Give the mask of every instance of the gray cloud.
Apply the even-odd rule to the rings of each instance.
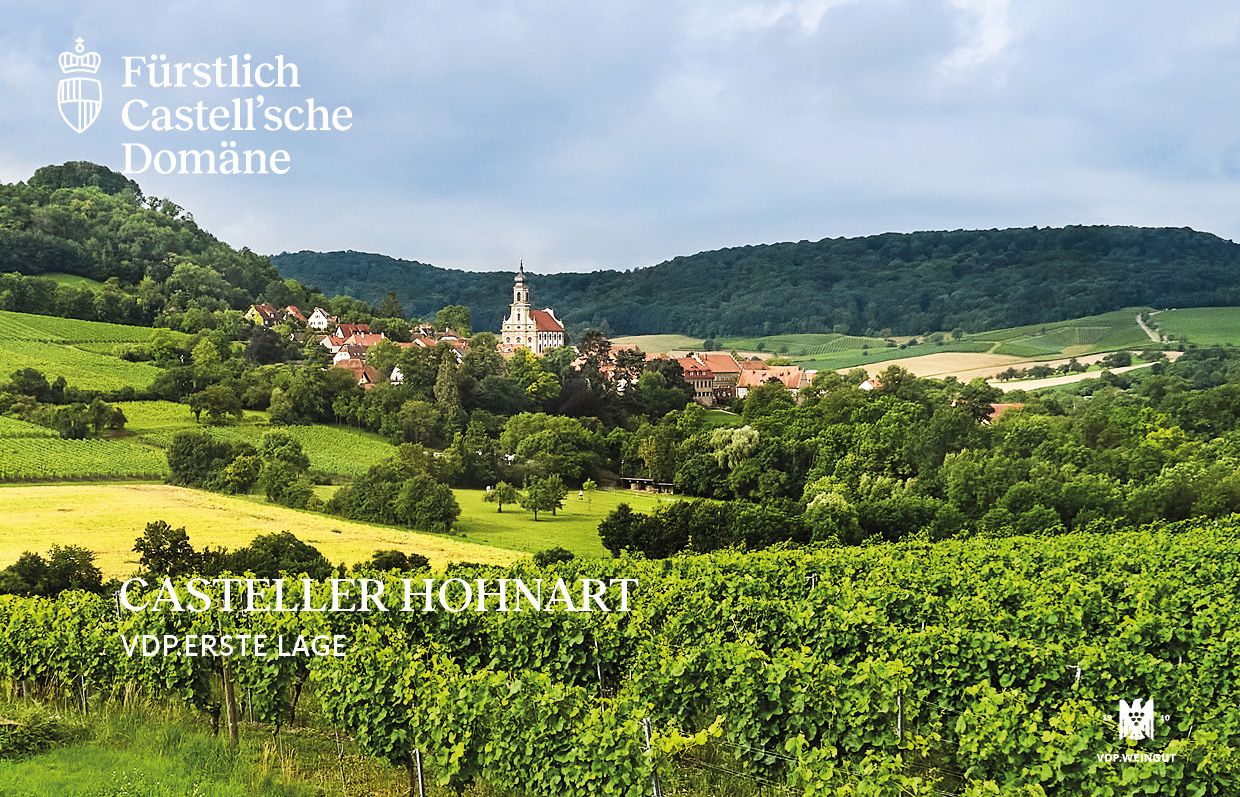
[[[55,113],[56,56],[79,33],[105,55],[109,80],[119,81],[119,55],[161,52],[182,61],[244,51],[266,58],[281,51],[301,66],[305,95],[355,108],[356,128],[345,134],[253,139],[295,150],[295,173],[284,178],[139,176],[147,191],[173,197],[229,242],[261,250],[356,248],[466,268],[505,268],[521,256],[537,270],[628,268],[716,246],[915,229],[1096,223],[1188,225],[1235,238],[1240,148],[1235,76],[1240,65],[1240,13],[1224,1],[1174,4],[1005,0],[737,0],[590,4],[555,0],[461,4],[385,2],[224,3],[187,0],[150,7],[51,2],[32,8],[0,0],[0,128],[0,179],[23,179],[36,165],[79,157],[119,165],[120,141],[132,139],[112,117],[79,137],[63,126]],[[212,144],[210,136],[176,140],[176,147]]]

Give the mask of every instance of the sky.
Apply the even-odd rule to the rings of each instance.
[[[1188,226],[1235,240],[1240,229],[1240,6],[1227,0],[1171,3],[1134,0],[711,0],[470,2],[387,0],[88,2],[0,3],[0,182],[23,180],[43,164],[88,159],[121,169],[125,141],[169,149],[216,147],[227,137],[243,148],[288,149],[294,163],[285,175],[131,174],[148,194],[172,198],[221,239],[262,252],[355,249],[463,269],[507,270],[520,259],[537,272],[632,268],[723,246],[916,230],[1097,224]],[[261,93],[271,104],[315,101],[353,110],[353,128],[343,132],[242,133],[130,131],[122,123],[122,103],[137,98],[158,105],[216,104]],[[297,64],[301,87],[267,90],[123,88],[122,57],[156,54],[184,63],[249,52],[256,62],[282,56]],[[98,122],[79,135],[57,113],[58,58],[79,35],[101,56],[104,103]]]

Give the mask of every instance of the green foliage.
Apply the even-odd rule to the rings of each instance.
[[[855,333],[870,330],[919,335],[928,330],[980,330],[1057,321],[1133,306],[1180,307],[1230,303],[1240,259],[1240,247],[1215,236],[1184,229],[1073,226],[1064,228],[929,232],[740,247],[702,253],[627,272],[601,271],[585,275],[529,275],[529,283],[538,300],[556,308],[571,326],[606,320],[612,329],[625,334],[681,332],[703,339],[722,329],[735,336],[818,332],[839,327]],[[387,257],[353,252],[302,252],[275,257],[281,272],[307,283],[376,300],[390,289],[418,316],[434,312],[439,297],[450,295],[469,307],[475,318],[503,318],[508,300],[511,274],[452,271]],[[721,273],[745,288],[713,304],[700,301],[702,286],[716,283]]]
[[[532,512],[536,521],[540,511],[549,512],[554,515],[562,506],[567,494],[567,488],[559,475],[552,474],[547,476],[535,478],[526,483],[524,491],[519,495],[518,500],[522,507]]]
[[[102,573],[94,563],[94,554],[84,547],[73,545],[52,545],[46,558],[36,553],[26,552],[12,565],[0,571],[0,592],[31,596],[54,596],[70,589],[98,593],[103,591]]]
[[[501,480],[492,487],[487,490],[484,499],[487,503],[495,503],[497,506],[497,512],[502,514],[504,505],[517,503],[520,499],[520,494],[516,488],[507,482]]]
[[[303,573],[314,579],[329,579],[334,571],[331,563],[315,548],[303,542],[288,531],[259,535],[246,547],[233,552],[228,556],[227,565],[234,572],[253,572],[257,577],[273,579],[285,574],[296,576]]]
[[[685,772],[707,765],[737,774],[714,791],[733,794],[748,780],[787,784],[806,794],[1109,795],[1131,792],[1131,768],[1099,760],[1099,754],[1131,750],[1115,738],[1114,712],[1118,699],[1152,695],[1160,711],[1154,738],[1140,742],[1140,752],[1176,754],[1175,760],[1150,764],[1157,793],[1181,797],[1237,791],[1235,636],[1237,518],[1206,526],[1184,523],[1102,534],[1076,533],[1057,538],[898,543],[853,548],[711,554],[665,560],[559,560],[544,568],[526,561],[505,572],[466,566],[451,571],[456,577],[589,578],[630,577],[639,581],[627,613],[510,612],[264,613],[246,619],[252,633],[346,633],[351,640],[348,656],[295,660],[236,661],[235,686],[252,697],[255,715],[279,726],[289,721],[292,693],[307,671],[318,711],[304,735],[346,733],[363,752],[409,772],[420,750],[429,782],[450,790],[503,790],[539,797],[640,797],[657,771],[669,793],[684,793]],[[85,685],[92,701],[125,683],[158,699],[208,706],[220,687],[220,673],[184,657],[126,657],[116,641],[121,635],[201,632],[233,619],[167,611],[117,616],[109,598],[69,592],[55,599],[0,598],[0,679],[23,679],[50,699]],[[651,721],[651,752],[645,750],[642,720]]]
[[[420,446],[407,445],[399,447],[397,456],[372,467],[365,475],[337,491],[326,504],[326,511],[352,519],[405,526],[425,531],[448,532],[461,513],[450,487],[438,475],[439,463]]]
[[[199,572],[201,562],[189,539],[185,527],[173,528],[165,521],[157,520],[147,524],[143,534],[135,543],[133,550],[139,554],[139,565],[145,578],[152,579],[167,576],[182,576]]]

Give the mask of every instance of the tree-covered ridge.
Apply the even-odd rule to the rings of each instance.
[[[675,258],[652,267],[629,270],[530,276],[535,303],[552,306],[575,330],[594,326],[625,334],[678,332],[699,337],[830,331],[869,334],[888,329],[899,335],[958,328],[970,331],[1055,321],[1135,306],[1151,307],[1233,305],[1240,303],[1240,246],[1211,234],[1178,228],[1076,227],[910,233],[736,247]],[[450,302],[469,305],[479,328],[497,327],[508,306],[510,275],[449,270],[379,255],[352,252],[290,252],[273,258],[283,275],[372,301],[393,289],[410,310],[422,315]]]
[[[269,258],[225,244],[198,226],[190,213],[170,200],[146,196],[136,183],[104,167],[82,161],[40,168],[27,182],[0,185],[0,309],[122,323],[153,324],[193,330],[217,326],[210,315],[243,308],[258,298],[279,303],[323,298],[279,277]],[[42,275],[78,275],[104,284],[100,287],[61,284]]]

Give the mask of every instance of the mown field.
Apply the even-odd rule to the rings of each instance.
[[[0,567],[13,563],[23,551],[46,552],[52,544],[82,545],[97,553],[97,563],[106,577],[127,575],[135,568],[136,556],[131,547],[148,522],[162,519],[175,526],[185,526],[195,547],[212,546],[242,547],[258,534],[287,530],[322,551],[332,562],[350,564],[365,560],[376,549],[395,549],[423,554],[438,568],[454,560],[501,564],[516,560],[520,553],[451,536],[420,533],[280,507],[263,501],[159,484],[60,484],[0,486]]]
[[[151,328],[10,312],[0,310],[0,375],[5,376],[20,368],[35,368],[52,380],[62,375],[72,386],[95,390],[116,390],[124,387],[145,388],[159,375],[160,369],[148,363],[129,362],[112,355],[118,344],[147,342],[158,331]]]
[[[597,528],[600,521],[613,509],[622,503],[628,503],[634,510],[648,512],[661,502],[679,500],[675,497],[623,490],[597,490],[589,501],[579,498],[577,491],[571,491],[563,507],[555,516],[540,512],[538,521],[534,521],[531,513],[517,506],[505,506],[502,514],[497,512],[494,504],[484,503],[485,492],[480,490],[454,490],[462,511],[458,526],[465,540],[485,545],[531,552],[561,546],[579,556],[593,557],[609,555],[599,539]]]

